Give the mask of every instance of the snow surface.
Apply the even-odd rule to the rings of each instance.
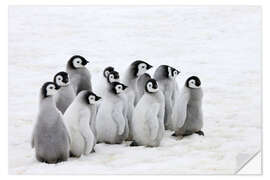
[[[10,6],[9,11],[9,84],[9,109],[9,173],[14,174],[228,174],[233,174],[240,164],[261,148],[261,11],[260,7],[244,6],[220,6],[202,7],[166,6],[162,7],[100,6],[94,7],[86,6],[68,7]],[[100,81],[96,79],[106,66],[115,66],[122,74],[130,63],[137,59],[143,59],[156,67],[161,64],[168,64],[181,70],[182,74],[177,79],[181,88],[188,75],[198,75],[201,79],[204,92],[203,108],[204,112],[204,137],[193,135],[180,140],[170,136],[171,132],[167,131],[160,147],[156,148],[134,147],[129,147],[127,142],[120,145],[112,145],[100,144],[96,145],[96,153],[85,156],[79,159],[71,158],[66,162],[52,165],[36,162],[34,150],[30,146],[30,139],[34,121],[38,110],[38,94],[42,83],[52,79],[55,73],[61,70],[65,70],[66,61],[74,54],[80,54],[92,62],[87,66],[92,73],[94,87]]]

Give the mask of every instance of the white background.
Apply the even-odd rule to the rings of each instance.
[[[267,62],[269,58],[269,40],[270,39],[268,33],[270,32],[269,23],[269,18],[268,20],[270,10],[266,2],[268,1],[249,1],[247,0],[243,1],[239,0],[229,1],[230,0],[223,1],[219,0],[219,1],[172,1],[169,0],[165,1],[144,1],[142,2],[136,1],[136,3],[131,1],[113,1],[116,3],[112,3],[112,1],[96,1],[92,2],[75,0],[77,1],[66,1],[65,5],[69,5],[80,4],[80,5],[87,4],[134,4],[143,5],[147,4],[152,5],[162,4],[169,5],[167,4],[200,5],[211,5],[209,4],[218,5],[263,5],[263,58],[263,80],[264,88],[263,92],[267,92],[266,93],[263,94],[264,103],[263,101],[264,106],[263,110],[264,114],[263,119],[264,119],[263,124],[265,131],[263,131],[264,135],[264,139],[268,139],[269,134],[270,133],[266,131],[270,125],[267,121],[267,117],[269,117],[269,112],[267,107],[270,105],[268,99],[270,99],[268,93],[269,91],[269,81],[267,76],[269,76],[267,67],[269,67],[269,61]],[[1,166],[1,175],[7,174],[7,109],[7,69],[7,50],[8,52],[7,45],[7,1],[1,8],[0,12],[1,12],[1,43],[0,49],[1,59],[1,101],[1,113],[2,117],[1,136],[2,140],[1,147],[1,152],[2,157]],[[64,2],[55,0],[53,1],[41,1],[38,3],[35,1],[24,1],[24,4],[37,4],[62,5]],[[267,161],[269,158],[268,154],[263,153],[264,165],[264,174],[267,175]],[[265,140],[263,144],[264,152],[269,152],[269,144]],[[22,4],[22,1],[10,1],[10,4]],[[205,176],[201,178],[205,178],[217,178],[212,176]],[[194,176],[191,178],[200,178],[202,177]],[[122,175],[121,178],[127,178]],[[129,178],[138,178],[136,177],[127,177]],[[218,177],[221,178],[229,178],[227,177]],[[251,178],[249,177],[240,177],[243,178]],[[71,179],[75,177],[67,177]],[[35,176],[30,178],[37,178]],[[146,176],[147,179],[150,176]],[[117,177],[118,180],[121,177]],[[179,178],[178,176],[173,178]],[[259,178],[258,176],[255,177]]]

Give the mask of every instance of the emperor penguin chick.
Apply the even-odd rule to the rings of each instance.
[[[96,117],[96,105],[97,103],[101,98],[92,92],[84,90],[77,95],[77,96],[70,106],[69,106],[64,115],[64,120],[66,121],[70,131],[72,141],[71,145],[70,154],[72,156],[79,157],[83,154],[86,155],[93,151],[96,143],[96,138],[90,126],[92,121],[93,122],[94,122]]]
[[[146,82],[145,88],[145,92],[143,96],[140,100],[135,108],[133,115],[132,123],[133,139],[131,146],[135,146],[140,145],[150,147],[155,147],[159,146],[165,132],[163,120],[164,116],[164,98],[163,93],[159,91],[157,80],[151,79]]]
[[[175,101],[176,97],[179,92],[177,81],[175,80],[176,78],[180,73],[181,72],[172,67],[165,65],[160,65],[156,70],[154,74],[154,77],[158,82],[160,89],[164,95],[165,101],[165,112],[164,119],[165,129],[170,129],[170,126],[169,126],[172,120],[171,114],[172,116],[172,110],[175,105]]]
[[[90,63],[84,57],[77,55],[73,56],[72,56],[68,62],[66,67],[66,71],[67,71],[70,77],[71,83],[73,88],[76,95],[81,91],[83,90],[87,90],[92,91],[91,75],[87,68],[85,67],[87,63]]]
[[[97,89],[97,93],[98,91],[102,96],[107,90],[108,92],[108,88],[110,88],[110,83],[115,82],[115,81],[119,82],[120,78],[119,73],[116,71],[115,71],[113,67],[109,66],[110,67],[106,67],[103,72],[103,77],[99,79],[98,85],[96,89]]]
[[[124,84],[125,84],[129,87],[126,92],[126,96],[127,116],[129,128],[129,136],[128,140],[131,140],[132,138],[131,123],[132,125],[132,115],[134,108],[136,105],[138,101],[138,96],[137,82],[138,78],[151,68],[152,68],[152,66],[145,62],[140,60],[137,60],[132,63],[127,70],[125,75],[123,79]]]
[[[176,101],[176,104],[173,110],[173,114],[172,117],[173,121],[172,127],[175,132],[172,136],[185,136],[190,135],[194,133],[196,133],[200,135],[204,135],[203,131],[201,131],[201,130],[203,126],[203,119],[202,104],[203,92],[201,88],[201,82],[199,78],[195,76],[192,76],[187,79],[185,84],[179,96]]]
[[[120,95],[124,92],[127,87],[123,84],[118,82],[112,82],[110,85],[110,89],[104,97],[104,99],[102,103],[101,103],[97,114],[96,123],[97,138],[98,142],[103,142],[111,144],[117,144],[122,143],[122,141],[126,138],[125,134],[126,122],[127,122],[125,114],[125,103],[121,96]]]
[[[57,92],[59,88],[55,83],[51,82],[47,82],[43,84],[41,89],[40,94],[39,110],[37,120],[33,130],[31,144],[33,148],[35,148],[36,155],[36,159],[41,162],[52,163],[56,163],[68,160],[69,155],[70,145],[71,140],[69,132],[63,120],[62,114],[57,108],[54,101],[53,97]]]
[[[72,87],[72,85],[70,85],[70,80],[68,74],[68,73],[62,71],[62,72],[57,73],[54,77],[54,83],[61,87],[58,91],[56,95],[54,96],[56,104],[56,107],[64,114],[69,105],[71,104],[74,99],[75,99],[76,95]]]
[[[148,80],[152,78],[151,77],[148,73],[144,73],[144,74],[140,76],[137,82],[138,96],[138,102],[143,95],[145,91],[145,85]]]

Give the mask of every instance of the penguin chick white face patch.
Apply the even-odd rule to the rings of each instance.
[[[175,79],[174,75],[172,71],[172,68],[170,67],[168,67],[168,77],[172,79]]]
[[[82,59],[78,58],[77,58],[73,59],[72,63],[73,61],[73,66],[76,68],[80,68],[84,67],[82,64]]]
[[[168,67],[168,77],[171,79],[175,79],[176,78],[178,74],[177,70],[173,69],[170,67]]]
[[[159,90],[157,86],[157,88],[153,88],[153,83],[152,82],[148,82],[147,87],[148,91],[154,93],[152,92],[157,92]]]
[[[63,77],[60,75],[59,74],[56,78],[56,82],[58,86],[67,86],[69,84],[69,80],[66,82],[63,81]]]
[[[109,77],[109,81],[110,83],[115,82],[119,82],[119,78],[115,78],[113,74],[110,74]]]
[[[52,84],[48,85],[46,88],[46,92],[47,96],[52,96],[56,94],[57,92],[56,87]]]
[[[91,95],[88,97],[89,103],[90,104],[96,104],[97,102],[95,96]]]
[[[104,74],[106,78],[108,76],[110,72],[109,71],[105,71]]]
[[[138,77],[145,73],[147,70],[147,65],[144,63],[140,63],[138,66],[138,71],[137,75]]]
[[[123,86],[119,84],[120,85],[116,85],[115,88],[117,94],[119,94],[123,92],[124,90],[123,91]]]
[[[192,79],[188,82],[188,86],[191,88],[199,88],[201,87],[196,85],[196,81],[193,79]]]

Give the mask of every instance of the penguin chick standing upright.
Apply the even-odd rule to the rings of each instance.
[[[148,80],[152,78],[151,77],[148,73],[143,73],[145,74],[141,75],[137,81],[138,97],[138,101],[140,100],[143,95],[145,91],[145,85]]]
[[[91,76],[90,72],[88,70],[85,66],[88,62],[89,63],[84,57],[77,55],[73,56],[72,56],[68,62],[66,67],[66,71],[67,71],[70,77],[71,83],[75,93],[76,93],[76,96],[80,91],[84,90],[87,90],[92,91]]]
[[[175,136],[185,136],[190,135],[194,133],[196,133],[200,135],[204,135],[203,131],[201,131],[201,130],[203,126],[203,119],[202,104],[203,92],[201,88],[201,82],[199,78],[195,76],[192,76],[187,79],[185,84],[179,96],[176,101],[176,105],[174,106],[172,118],[173,120],[173,130],[176,132],[172,135]]]
[[[140,60],[137,60],[132,63],[127,70],[123,80],[124,84],[128,86],[129,87],[126,92],[126,96],[127,116],[129,128],[129,138],[127,139],[131,140],[132,138],[131,123],[132,125],[132,115],[134,108],[138,101],[138,96],[137,81],[139,77],[152,67],[152,66],[145,62]]]
[[[71,141],[69,132],[63,120],[62,114],[57,108],[54,101],[53,97],[57,92],[59,88],[55,83],[51,82],[46,82],[42,86],[40,94],[40,103],[38,117],[33,131],[32,136],[31,144],[33,148],[35,148],[36,155],[36,159],[41,162],[51,163],[55,163],[67,160],[69,156],[70,144]]]
[[[131,146],[135,146],[140,145],[151,147],[156,147],[160,145],[160,142],[163,137],[165,131],[164,126],[163,120],[164,116],[164,97],[163,93],[159,91],[159,89],[157,81],[153,79],[149,79],[145,85],[145,92],[143,96],[140,100],[135,108],[133,115],[132,123],[133,139]]]
[[[125,135],[126,122],[127,122],[124,111],[125,109],[125,103],[121,97],[120,94],[124,92],[124,90],[128,87],[123,84],[118,82],[113,82],[110,84],[110,88],[106,95],[104,96],[103,101],[100,105],[99,109],[97,114],[96,123],[97,138],[98,142],[103,142],[111,144],[117,144],[122,143],[122,141],[126,138]]]
[[[175,79],[180,73],[181,72],[172,67],[165,65],[160,65],[156,70],[154,74],[154,78],[157,80],[161,91],[163,92],[165,100],[165,110],[164,121],[165,129],[170,129],[170,125],[171,121],[172,110],[175,104],[175,99],[177,95],[178,92],[179,94],[178,85]]]
[[[101,98],[92,92],[84,90],[83,89],[77,96],[70,106],[69,106],[64,115],[64,120],[66,121],[70,131],[72,141],[70,151],[70,155],[72,156],[79,157],[83,154],[87,155],[88,154],[92,151],[96,143],[96,138],[90,126],[91,122],[95,121],[96,115],[96,104]]]
[[[57,73],[54,77],[54,83],[61,87],[58,91],[56,95],[54,96],[56,103],[56,107],[64,114],[69,105],[70,105],[76,96],[76,95],[71,85],[70,84],[70,80],[68,74],[68,73],[62,71],[62,72]]]

